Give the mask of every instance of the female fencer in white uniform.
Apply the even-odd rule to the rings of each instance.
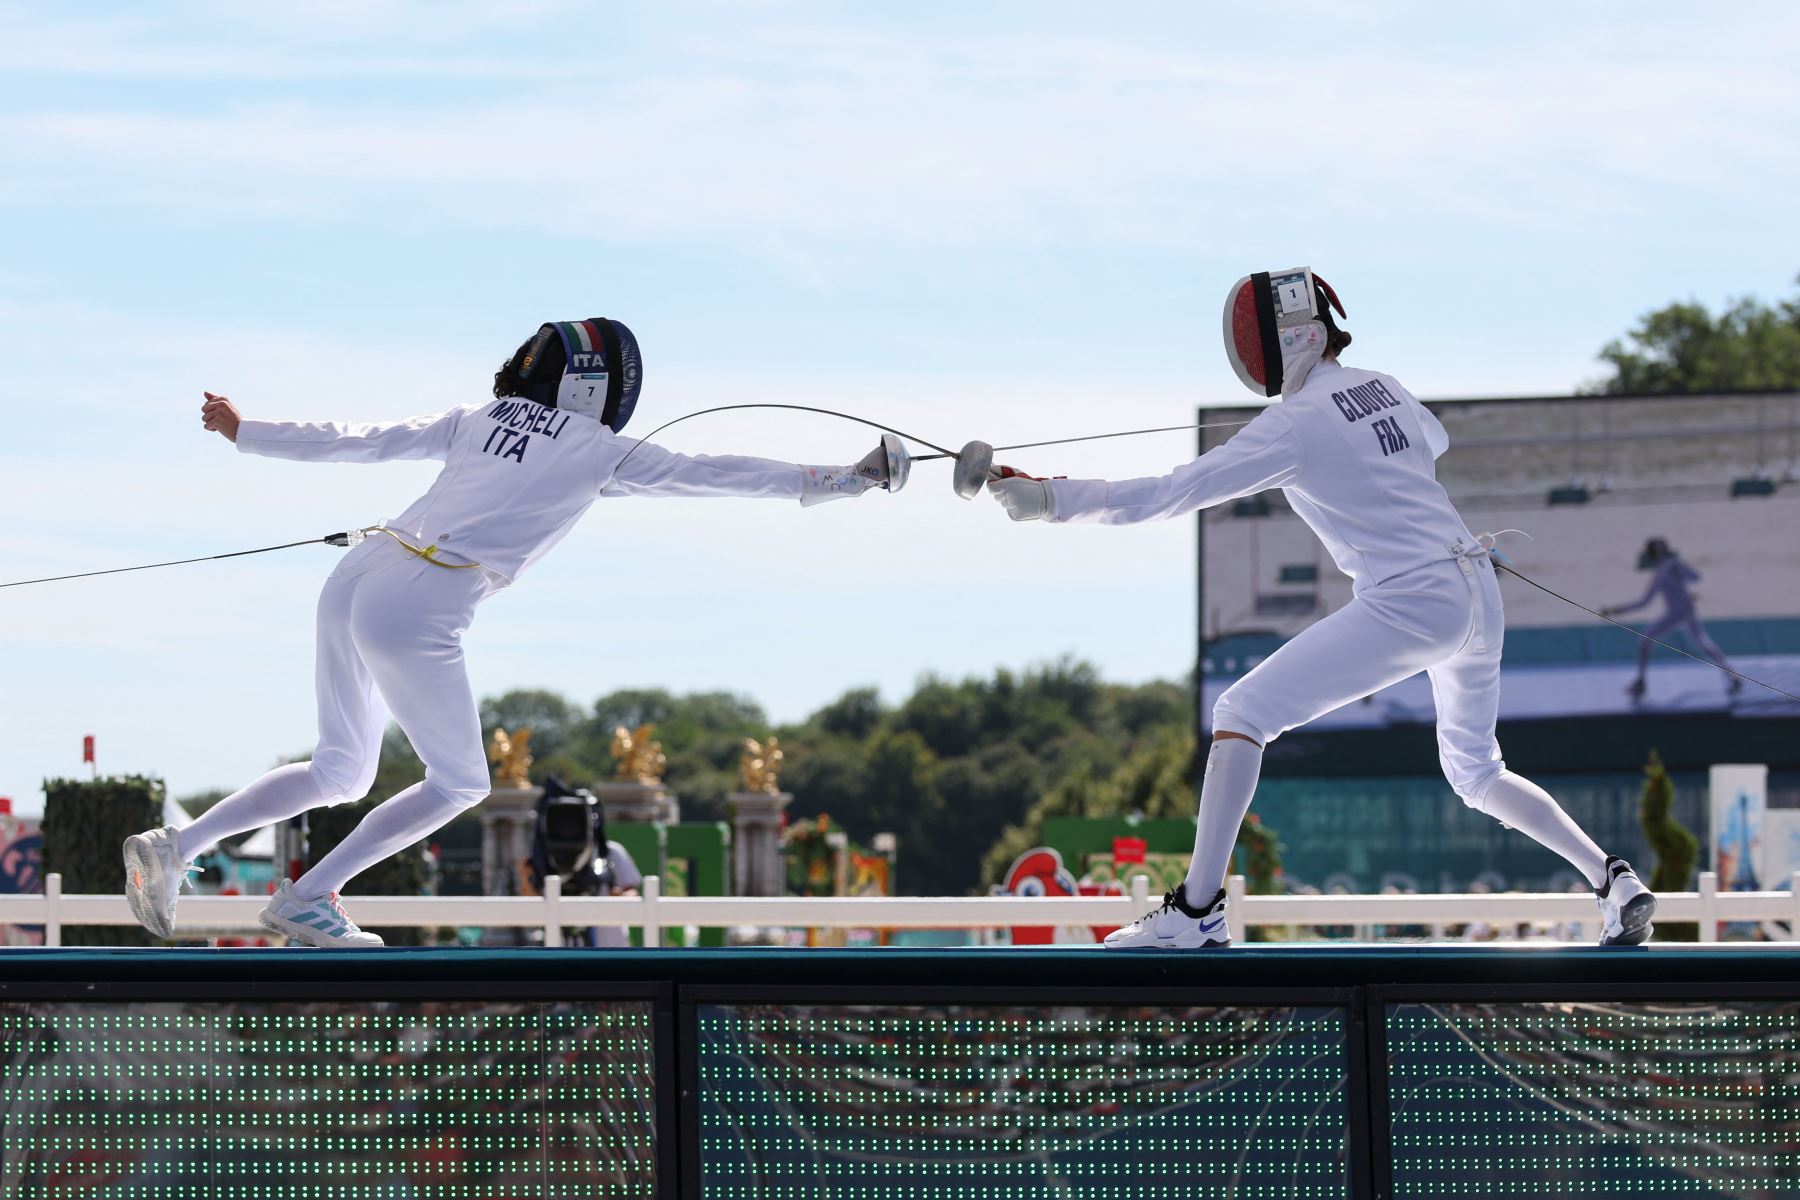
[[[1037,479],[1005,470],[989,487],[1014,520],[1124,524],[1173,517],[1270,488],[1280,488],[1353,582],[1352,602],[1303,630],[1223,693],[1213,709],[1214,734],[1202,787],[1194,854],[1184,884],[1169,891],[1160,907],[1105,939],[1110,948],[1228,946],[1223,882],[1235,839],[1256,787],[1265,745],[1280,734],[1424,670],[1431,677],[1441,763],[1448,781],[1465,803],[1532,837],[1576,866],[1594,887],[1602,918],[1602,944],[1636,944],[1649,937],[1656,900],[1623,859],[1605,854],[1541,787],[1506,769],[1495,735],[1504,621],[1495,568],[1435,477],[1435,460],[1449,445],[1442,424],[1391,376],[1339,364],[1338,353],[1351,342],[1330,316],[1344,311],[1328,284],[1303,268],[1249,276],[1231,289],[1225,311],[1225,348],[1240,379],[1257,394],[1278,399],[1225,443],[1165,476],[1124,481]]]
[[[248,453],[310,461],[441,460],[445,465],[428,491],[397,519],[367,532],[326,581],[318,607],[316,681],[319,738],[312,760],[280,766],[215,805],[185,829],[167,827],[132,836],[125,844],[126,893],[141,924],[160,937],[172,936],[177,897],[198,855],[229,836],[291,818],[312,808],[359,800],[373,784],[386,722],[393,716],[425,765],[425,778],[378,806],[341,842],[295,881],[283,881],[260,917],[263,927],[322,947],[380,945],[378,936],[359,930],[335,898],[339,888],[364,869],[420,839],[488,796],[490,784],[478,711],[466,674],[461,639],[481,601],[508,585],[562,538],[600,495],[756,497],[816,503],[890,485],[889,442],[853,466],[826,469],[746,457],[685,456],[619,436],[635,406],[643,377],[634,336],[620,321],[593,319],[545,324],[496,373],[492,400],[388,424],[304,423],[242,419],[230,400],[207,394],[202,422]]]

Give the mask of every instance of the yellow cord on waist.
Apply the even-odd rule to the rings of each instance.
[[[437,558],[438,547],[435,543],[422,547],[413,544],[390,528],[380,525],[363,528],[362,533],[383,533],[395,540],[405,550],[435,566],[447,569],[462,569],[477,568],[481,565],[475,562],[459,563],[448,563]]]

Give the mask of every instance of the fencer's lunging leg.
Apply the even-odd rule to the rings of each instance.
[[[379,688],[379,692],[426,767],[425,781],[405,789],[375,809],[339,844],[292,885],[294,898],[308,902],[341,890],[355,875],[420,839],[486,797],[490,784],[477,707],[467,677],[461,638],[486,587],[478,573],[445,569],[395,553],[390,566],[367,573],[356,590],[348,624],[360,657]]]
[[[318,735],[313,761],[280,765],[212,807],[177,835],[183,860],[190,862],[225,838],[285,820],[322,805],[355,801],[367,794],[377,769],[388,712],[355,646],[349,624],[359,576],[333,574],[323,587],[317,608],[315,677]]]
[[[1525,834],[1559,855],[1581,871],[1592,887],[1601,888],[1607,881],[1606,855],[1548,793],[1531,781],[1510,771],[1502,771],[1480,798],[1464,798],[1468,805]]]
[[[1238,832],[1255,794],[1263,755],[1262,745],[1242,735],[1220,734],[1211,744],[1202,787],[1193,854],[1183,889],[1188,904],[1198,906],[1210,903],[1224,882]]]
[[[1222,886],[1238,832],[1253,797],[1266,744],[1285,731],[1418,672],[1456,649],[1470,626],[1466,584],[1457,569],[1446,563],[1409,573],[1358,594],[1349,604],[1316,622],[1266,658],[1222,695],[1213,709],[1217,736],[1210,749],[1202,792],[1194,854],[1183,890],[1189,904],[1209,904]]]
[[[1496,579],[1489,565],[1475,567],[1476,603],[1481,606],[1476,634],[1461,651],[1428,670],[1436,711],[1440,762],[1446,778],[1466,804],[1533,838],[1570,862],[1596,889],[1607,881],[1607,857],[1545,790],[1505,768],[1496,734],[1500,689],[1500,664],[1504,633],[1504,614]]]
[[[326,803],[326,798],[313,777],[311,762],[295,762],[275,768],[242,789],[220,801],[177,834],[182,861],[191,862],[225,838],[288,819]]]
[[[368,814],[349,835],[293,884],[293,894],[301,900],[312,900],[340,890],[356,875],[418,841],[451,820],[471,804],[466,797],[449,793],[425,780],[401,791]]]

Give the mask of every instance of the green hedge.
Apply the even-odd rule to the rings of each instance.
[[[61,873],[64,894],[119,894],[123,887],[122,842],[130,835],[162,826],[165,789],[162,780],[138,776],[111,776],[94,779],[49,779],[45,781],[46,806],[41,826],[44,874]],[[62,939],[67,945],[151,945],[151,934],[136,926],[63,926]]]

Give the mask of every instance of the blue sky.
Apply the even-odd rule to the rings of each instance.
[[[1800,18],[1786,5],[1288,5],[833,4],[346,4],[0,5],[0,390],[3,580],[263,545],[394,515],[430,480],[428,467],[312,467],[240,457],[197,426],[198,391],[225,390],[254,416],[383,419],[479,399],[497,362],[542,320],[597,314],[626,318],[646,350],[642,428],[705,404],[769,400],[838,406],[945,442],[1026,440],[1185,420],[1199,403],[1241,400],[1216,332],[1223,289],[1245,272],[1310,262],[1345,298],[1360,360],[1431,396],[1561,393],[1597,373],[1594,352],[1646,310],[1675,299],[1787,294],[1799,269]],[[907,493],[812,509],[753,502],[603,502],[545,564],[486,606],[467,642],[478,692],[543,684],[584,701],[621,685],[743,690],[786,720],[862,683],[899,697],[926,670],[959,676],[1075,652],[1122,680],[1180,676],[1193,660],[1190,524],[1128,529],[1012,527],[994,504],[954,499],[942,466],[923,465]],[[312,602],[335,552],[323,548],[109,580],[0,592],[0,792],[34,809],[42,776],[77,771],[81,734],[99,736],[103,769],[163,774],[177,793],[236,784],[311,743]],[[842,463],[867,449],[862,429],[826,418],[750,413],[697,419],[666,434],[669,446]],[[1164,472],[1192,443],[1172,435],[1047,452],[1020,464],[1047,472],[1118,477]]]

